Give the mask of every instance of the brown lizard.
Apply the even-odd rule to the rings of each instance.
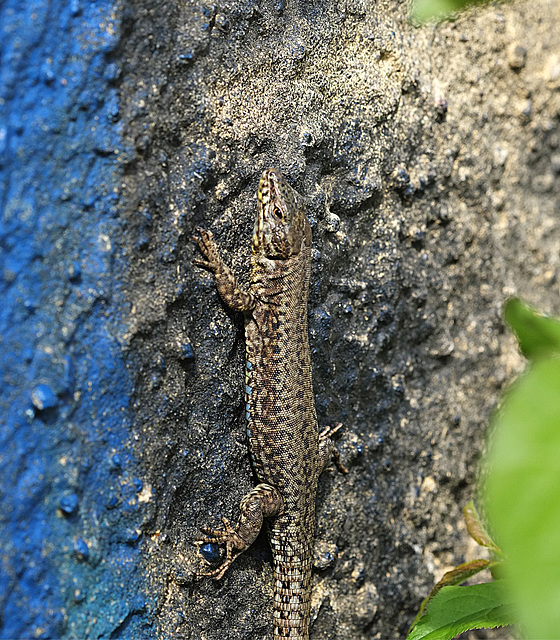
[[[196,544],[226,544],[226,556],[223,564],[213,571],[199,574],[221,578],[236,557],[248,548],[257,537],[265,517],[269,519],[269,536],[274,562],[274,638],[309,639],[309,629],[312,555],[315,523],[315,499],[318,477],[329,459],[333,458],[342,472],[347,473],[330,439],[341,425],[318,432],[312,384],[307,312],[311,257],[311,230],[306,216],[303,198],[288,185],[278,170],[268,169],[262,174],[258,192],[258,205],[252,244],[250,287],[246,290],[240,287],[232,271],[221,259],[211,232],[198,228],[194,239],[206,259],[196,258],[195,264],[213,272],[218,292],[227,305],[244,314],[246,341],[246,415],[250,455],[259,484],[243,498],[240,507],[241,515],[234,528],[225,517],[223,530],[203,528],[205,536],[195,540]]]

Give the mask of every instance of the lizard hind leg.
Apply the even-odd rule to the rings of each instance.
[[[217,580],[221,579],[234,560],[250,546],[257,537],[262,526],[263,518],[278,515],[283,511],[284,501],[278,490],[271,485],[262,483],[245,495],[240,504],[240,516],[236,526],[232,527],[226,518],[221,518],[225,529],[215,529],[204,527],[200,530],[206,535],[194,540],[194,544],[201,546],[207,544],[226,544],[226,557],[220,566],[207,572],[198,572],[197,575],[213,577]]]

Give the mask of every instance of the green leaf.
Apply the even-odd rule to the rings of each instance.
[[[510,325],[518,340],[521,351],[528,359],[535,359],[560,354],[560,321],[556,318],[542,314],[519,299],[515,298],[507,301],[504,310],[506,322]]]
[[[432,589],[429,594],[422,602],[415,618],[409,629],[409,634],[422,616],[428,604],[443,587],[448,586],[457,585],[465,581],[480,572],[486,569],[490,569],[500,563],[486,559],[480,559],[464,563],[445,573],[441,579]]]
[[[513,624],[514,620],[508,590],[504,588],[503,581],[487,583],[461,587],[457,586],[448,586],[441,589],[428,605],[426,612],[411,633],[407,636],[407,640],[448,640],[468,630],[482,628],[491,628]]]
[[[521,626],[529,639],[560,639],[560,359],[536,360],[508,393],[501,409],[496,416],[486,464],[489,471],[486,490],[486,505],[489,522],[497,540],[508,560],[501,568],[510,582],[513,594],[517,600]]]

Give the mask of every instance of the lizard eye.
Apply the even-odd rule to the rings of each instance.
[[[281,221],[283,220],[283,213],[281,209],[277,206],[276,205],[273,209],[273,214],[275,218]]]

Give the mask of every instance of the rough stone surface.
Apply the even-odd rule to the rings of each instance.
[[[327,470],[319,486],[312,639],[402,638],[420,601],[446,568],[479,554],[468,540],[459,510],[476,492],[476,471],[489,418],[503,389],[524,366],[500,318],[504,298],[516,293],[546,311],[559,313],[560,41],[557,36],[560,3],[549,0],[480,8],[444,25],[415,28],[407,21],[406,6],[395,2],[270,0],[81,2],[7,0],[0,9],[2,92],[0,96],[0,331],[1,499],[0,637],[240,639],[271,637],[272,567],[264,534],[219,583],[192,577],[201,562],[191,542],[201,525],[217,525],[222,514],[234,520],[240,499],[252,485],[243,420],[243,320],[220,303],[209,276],[191,266],[194,248],[189,238],[197,224],[211,229],[236,272],[246,279],[258,180],[263,168],[276,165],[308,200],[315,249],[310,307],[312,356],[319,423],[345,425],[339,445],[349,477]]]

